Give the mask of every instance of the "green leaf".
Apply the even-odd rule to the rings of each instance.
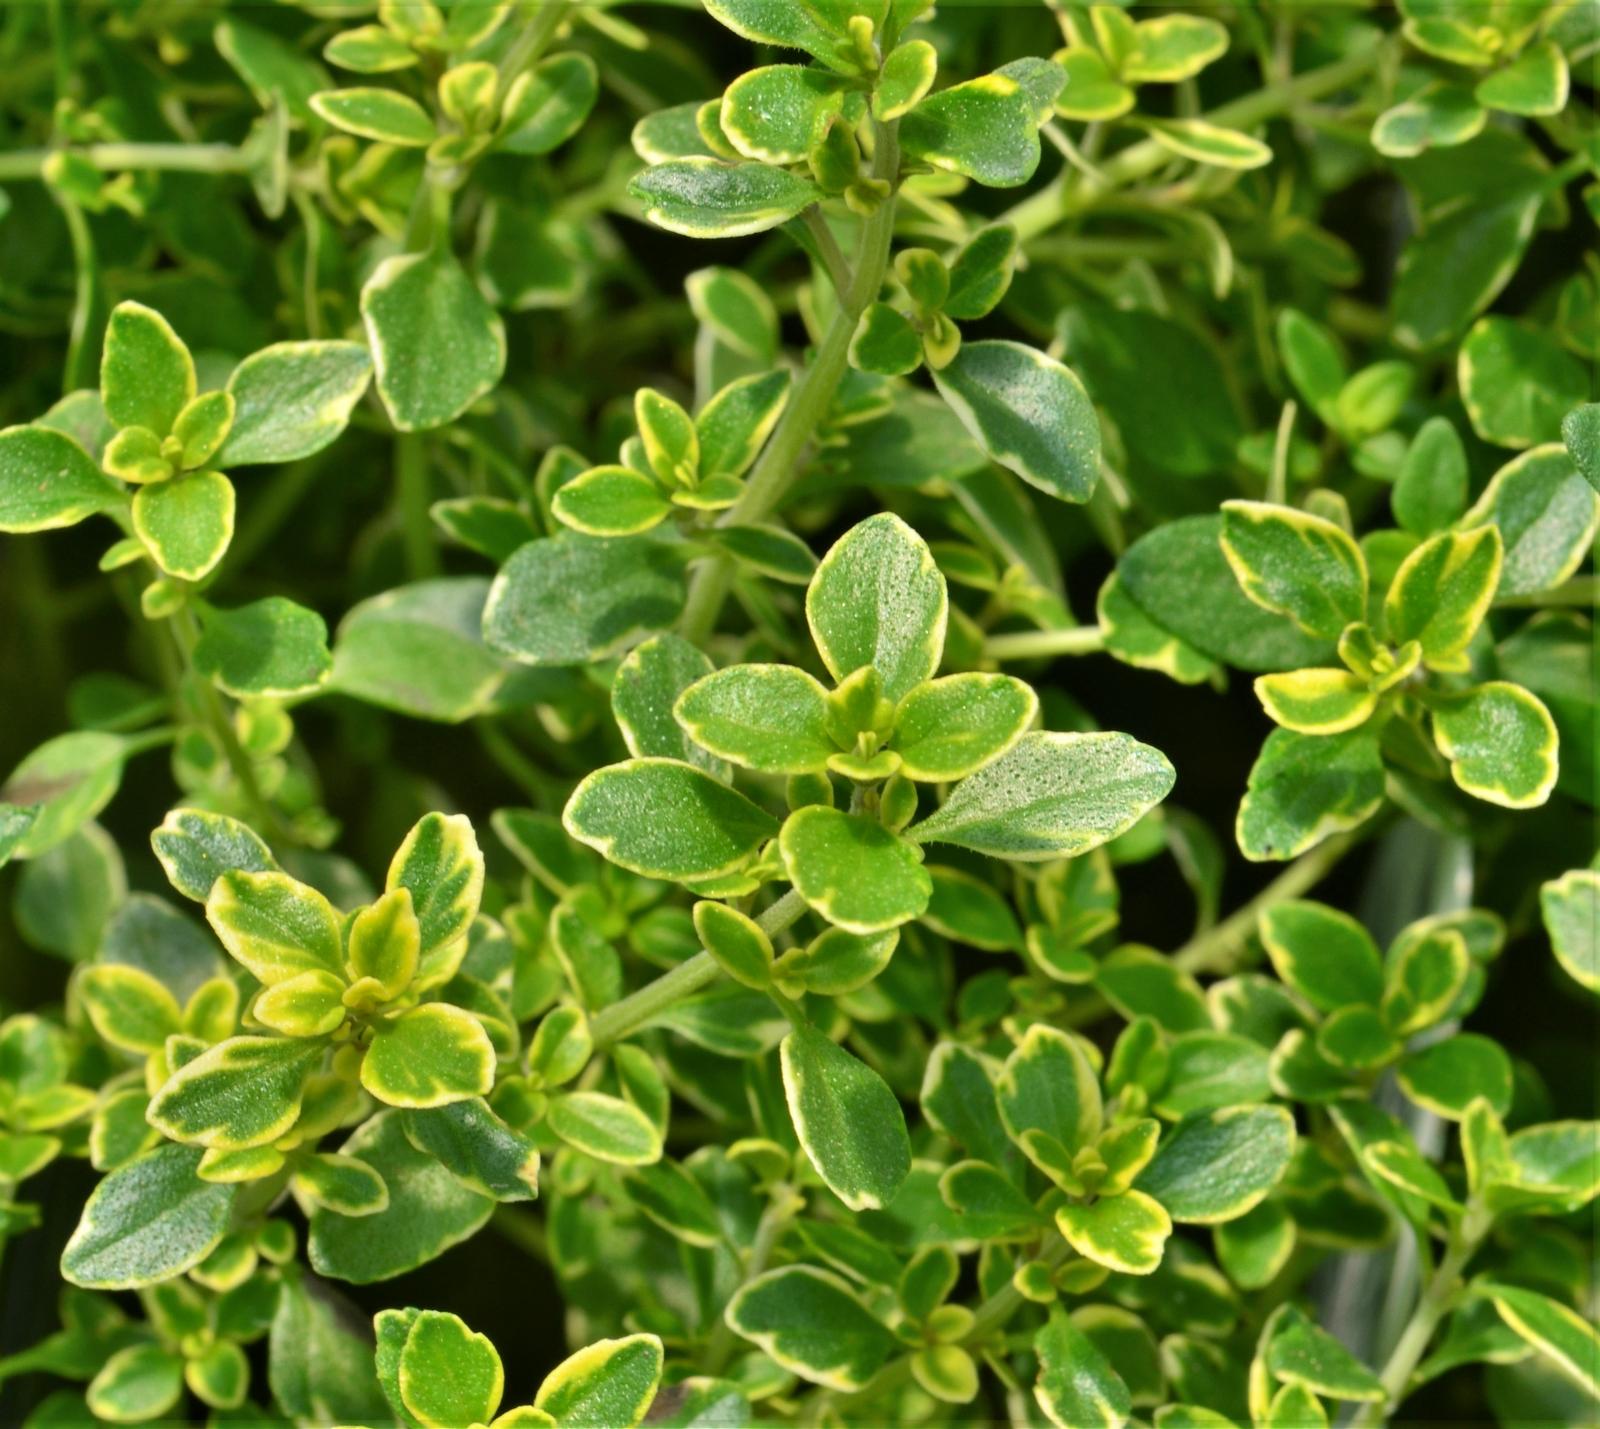
[[[135,1344],[120,1349],[111,1356],[94,1376],[85,1393],[85,1401],[98,1420],[114,1423],[131,1423],[160,1418],[168,1413],[182,1396],[184,1385],[184,1361],[182,1356],[158,1344]]]
[[[1164,1136],[1155,1157],[1135,1181],[1136,1188],[1156,1197],[1176,1222],[1213,1225],[1233,1220],[1258,1206],[1286,1172],[1295,1144],[1294,1120],[1286,1109],[1276,1106],[1243,1106],[1217,1109],[1186,1118]]]
[[[297,1195],[345,1215],[356,1216],[381,1212],[388,1204],[387,1189],[381,1178],[365,1163],[348,1156],[326,1153],[296,1160],[291,1183]]]
[[[494,1417],[503,1393],[504,1377],[499,1355],[487,1337],[473,1332],[454,1314],[424,1310],[413,1319],[401,1351],[397,1371],[398,1388],[405,1409],[427,1429],[452,1429],[456,1426],[487,1423]]]
[[[580,1091],[560,1095],[552,1099],[547,1119],[549,1128],[570,1145],[600,1160],[624,1166],[641,1166],[657,1162],[663,1153],[661,1134],[647,1116],[630,1102],[600,1092]]]
[[[625,868],[650,877],[705,880],[735,870],[778,831],[778,821],[743,796],[696,767],[673,760],[651,757],[622,762],[591,773],[578,785],[563,811],[563,824],[570,835]]]
[[[1037,1022],[1029,1029],[1007,1059],[995,1086],[999,1114],[1009,1135],[1020,1145],[1027,1133],[1042,1133],[1071,1153],[1094,1142],[1103,1127],[1103,1108],[1098,1079],[1080,1043],[1073,1035]]]
[[[1293,308],[1285,308],[1279,315],[1276,327],[1277,342],[1287,371],[1300,395],[1324,421],[1332,425],[1339,396],[1348,379],[1348,367],[1334,338],[1325,327]]]
[[[1324,735],[1340,733],[1363,725],[1377,709],[1377,697],[1365,679],[1342,669],[1307,669],[1257,677],[1253,687],[1268,715],[1279,725],[1305,734]]]
[[[1192,683],[1208,677],[1216,661],[1252,671],[1275,671],[1328,663],[1332,652],[1328,641],[1307,636],[1287,617],[1266,611],[1243,593],[1222,551],[1220,516],[1198,516],[1169,521],[1139,539],[1121,556],[1115,574],[1115,596],[1102,597],[1102,623],[1110,616],[1112,631],[1131,620],[1143,621],[1131,650],[1108,642],[1112,653],[1133,663],[1174,673]]]
[[[1362,552],[1347,532],[1325,519],[1292,508],[1259,502],[1237,500],[1224,502],[1221,541],[1224,552],[1244,593],[1264,608],[1289,616],[1306,634],[1335,640],[1348,624],[1362,619],[1366,612],[1367,572]]]
[[[922,920],[951,940],[992,951],[1019,950],[1023,943],[1022,931],[1007,899],[989,884],[957,869],[930,865],[927,870],[933,883],[933,892]]]
[[[1034,1336],[1034,1347],[1040,1364],[1033,1396],[1048,1420],[1059,1429],[1120,1429],[1127,1423],[1132,1407],[1129,1389],[1096,1344],[1058,1307],[1052,1307],[1047,1322]]]
[[[1410,1099],[1447,1120],[1462,1120],[1475,1098],[1484,1097],[1502,1117],[1510,1109],[1513,1087],[1512,1066],[1506,1052],[1492,1040],[1476,1033],[1461,1033],[1413,1052],[1400,1064],[1397,1075],[1401,1088]]]
[[[362,1284],[392,1278],[428,1262],[453,1245],[475,1233],[489,1218],[495,1202],[468,1189],[437,1161],[412,1147],[403,1130],[406,1113],[386,1109],[364,1122],[340,1148],[341,1153],[363,1161],[383,1179],[389,1191],[389,1205],[385,1211],[358,1217],[344,1216],[321,1206],[310,1217],[309,1260],[319,1274]]]
[[[1540,903],[1544,922],[1557,961],[1573,979],[1593,992],[1600,993],[1600,874],[1592,870],[1574,870],[1540,886]]]
[[[800,164],[821,141],[843,106],[846,92],[840,80],[826,71],[799,65],[770,65],[747,70],[727,88],[722,98],[719,119],[722,133],[741,155],[770,165]]]
[[[849,359],[852,366],[861,371],[883,376],[900,376],[915,371],[923,361],[922,336],[907,317],[885,303],[873,302],[863,312],[851,341]]]
[[[964,321],[984,317],[996,307],[1010,286],[1018,248],[1018,234],[1009,224],[994,224],[980,229],[958,250],[949,266],[949,290],[942,309],[949,317]]]
[[[1391,504],[1398,524],[1414,534],[1424,536],[1443,529],[1459,518],[1466,506],[1468,483],[1467,457],[1458,432],[1448,418],[1434,417],[1425,422],[1412,440],[1391,495]]]
[[[404,40],[380,24],[358,26],[336,33],[323,48],[323,57],[333,66],[360,73],[386,73],[415,66],[419,61],[418,55]]]
[[[641,1167],[633,1173],[627,1184],[633,1202],[640,1211],[678,1240],[697,1247],[710,1248],[723,1242],[724,1232],[716,1208],[705,1190],[690,1172],[677,1162],[665,1159],[652,1166]]]
[[[507,559],[522,545],[541,534],[540,528],[524,508],[515,502],[495,497],[474,496],[437,500],[428,508],[434,522],[456,542],[487,557],[498,565]]]
[[[1560,584],[1576,571],[1592,544],[1600,521],[1600,498],[1576,470],[1568,452],[1553,444],[1527,452],[1500,469],[1464,520],[1468,525],[1491,520],[1499,529],[1505,548],[1497,593],[1498,598],[1536,593]]]
[[[309,105],[315,114],[340,130],[360,137],[394,145],[424,147],[433,142],[437,131],[426,110],[415,100],[397,90],[363,86],[321,92],[310,96]]]
[[[517,77],[507,91],[502,110],[499,149],[524,156],[550,153],[577,133],[593,108],[600,87],[595,63],[587,54],[568,52],[547,57]]]
[[[1195,1112],[1266,1101],[1271,1094],[1267,1050],[1245,1036],[1207,1030],[1195,1030],[1175,1036],[1170,1044],[1170,1069],[1164,1086],[1151,1105],[1158,1115],[1175,1120]]]
[[[1379,950],[1364,927],[1352,917],[1336,909],[1311,901],[1287,900],[1268,907],[1259,916],[1260,939],[1282,981],[1314,1007],[1325,1013],[1350,1005],[1377,1006],[1384,993],[1384,974]]]
[[[956,786],[940,809],[907,831],[915,841],[952,843],[998,857],[1027,861],[1079,855],[1127,830],[1166,796],[1176,776],[1161,753],[1121,733],[1026,733],[1009,751]]]
[[[430,974],[430,962],[466,936],[478,911],[484,884],[484,859],[467,816],[430,813],[421,818],[410,830],[393,857],[386,877],[385,890],[408,889],[420,933],[420,974],[425,978]]]
[[[791,381],[786,371],[751,374],[728,383],[707,403],[694,422],[700,452],[698,470],[702,483],[720,477],[740,477],[752,465],[788,403]]]
[[[160,827],[151,834],[151,847],[173,887],[185,897],[204,904],[218,879],[227,872],[262,873],[279,871],[269,848],[248,826],[228,816],[194,808],[178,808],[169,812]]]
[[[1412,157],[1432,148],[1451,147],[1468,142],[1483,130],[1489,116],[1468,90],[1459,84],[1437,83],[1424,86],[1403,102],[1383,111],[1374,124],[1371,137],[1374,147],[1385,156],[1400,158]]]
[[[872,112],[878,120],[885,122],[902,117],[926,95],[931,88],[937,73],[937,52],[929,42],[919,39],[903,42],[887,55],[881,67],[872,97]]]
[[[267,986],[305,972],[324,971],[340,977],[343,972],[342,942],[337,913],[324,895],[280,872],[227,872],[214,881],[206,905],[206,918],[231,956]]]
[[[1244,170],[1257,168],[1272,162],[1273,152],[1268,145],[1243,133],[1198,119],[1145,121],[1153,139],[1164,148],[1198,163],[1231,169]]]
[[[345,430],[355,405],[366,391],[372,372],[372,361],[363,345],[341,341],[306,341],[276,343],[249,356],[234,369],[226,386],[235,403],[234,421],[216,461],[224,467],[298,461],[325,449]]]
[[[278,595],[229,610],[203,606],[201,614],[202,634],[192,654],[196,670],[238,700],[257,697],[282,698],[309,693],[324,683],[332,668],[325,623],[319,614]]]
[[[893,1201],[911,1170],[911,1148],[901,1107],[893,1092],[876,1072],[812,1027],[797,1027],[786,1036],[780,1049],[784,1093],[799,1141],[826,1186],[853,1211],[880,1209]],[[730,1306],[729,1323],[735,1322],[735,1311]]]
[[[1086,47],[1074,46],[1057,52],[1054,59],[1067,76],[1067,83],[1055,106],[1057,112],[1066,118],[1087,121],[1103,121],[1118,118],[1132,108],[1135,102],[1134,90],[1116,80],[1103,57],[1096,50]]]
[[[580,1429],[634,1429],[648,1414],[660,1383],[663,1363],[662,1342],[652,1334],[637,1334],[623,1338],[598,1341],[566,1359],[544,1379],[535,1400],[535,1408],[549,1416],[548,1423]]]
[[[824,0],[804,0],[796,5],[783,0],[706,0],[705,8],[716,19],[742,37],[755,42],[806,51],[829,66],[849,73],[859,68],[859,57],[843,22],[849,10]]]
[[[828,734],[828,693],[810,674],[786,665],[756,664],[734,666],[706,675],[684,691],[672,707],[673,717],[693,742],[714,755],[745,768],[770,773],[823,772],[836,747]]]
[[[772,984],[773,947],[767,935],[755,921],[732,907],[711,901],[696,902],[693,912],[694,928],[705,948],[728,975],[745,985],[762,991]]]
[[[471,1098],[436,1108],[406,1111],[404,1121],[405,1132],[412,1145],[436,1159],[468,1188],[501,1202],[526,1201],[537,1197],[541,1154],[532,1141],[505,1123],[481,1099]]]
[[[1382,1402],[1387,1394],[1376,1375],[1348,1351],[1341,1342],[1291,1307],[1279,1322],[1266,1351],[1266,1365],[1277,1378],[1327,1398],[1359,1402]]]
[[[69,436],[38,425],[10,427],[0,432],[0,531],[24,533],[68,527],[97,512],[115,509],[123,499],[122,488],[103,475],[91,457]]]
[[[1280,1200],[1268,1199],[1240,1217],[1217,1226],[1214,1233],[1218,1261],[1236,1284],[1245,1289],[1259,1289],[1271,1282],[1283,1268],[1294,1249],[1296,1241],[1296,1225]]]
[[[1600,1363],[1600,1335],[1584,1317],[1567,1306],[1535,1291],[1496,1282],[1485,1289],[1501,1319],[1540,1354],[1553,1362],[1559,1370],[1593,1396],[1600,1395],[1600,1375],[1595,1367]]]
[[[1112,1006],[1128,1018],[1148,1017],[1173,1034],[1204,1029],[1211,1024],[1205,1000],[1195,979],[1164,956],[1136,945],[1128,945],[1115,949],[1100,962],[1093,979]]]
[[[934,168],[960,174],[988,187],[1016,187],[1032,177],[1040,161],[1038,123],[1030,97],[1016,79],[996,73],[954,85],[925,97],[900,119],[899,139],[903,153]]]
[[[483,636],[490,647],[532,666],[584,664],[616,653],[646,633],[670,627],[683,609],[684,595],[678,556],[668,544],[648,537],[598,539],[568,533],[552,539],[532,541],[516,552],[496,577],[483,612]],[[580,590],[586,593],[583,602],[573,603],[571,594]]]
[[[1596,491],[1600,493],[1600,403],[1586,403],[1567,414],[1562,423],[1563,440],[1576,466]]]
[[[896,714],[892,747],[901,757],[901,773],[907,778],[929,782],[944,782],[967,777],[1011,748],[1036,717],[1039,701],[1030,687],[1011,676],[968,673],[931,681],[913,690],[902,702]]]
[[[1149,1275],[1160,1265],[1166,1241],[1172,1230],[1172,1220],[1159,1201],[1134,1189],[1119,1195],[1103,1196],[1091,1204],[1067,1203],[1056,1210],[1056,1226],[1075,1251],[1095,1263],[1122,1274]]]
[[[183,580],[198,581],[208,574],[224,556],[234,532],[236,493],[227,475],[214,471],[200,471],[138,488],[132,503],[133,529],[163,573]]]
[[[1466,531],[1443,531],[1422,543],[1400,564],[1384,601],[1384,623],[1389,639],[1398,644],[1413,640],[1419,642],[1424,663],[1431,669],[1460,672],[1468,668],[1467,648],[1484,619],[1501,580],[1504,547],[1497,527],[1487,525]]]
[[[1461,348],[1457,367],[1462,399],[1474,431],[1487,442],[1520,449],[1558,440],[1563,416],[1590,395],[1586,366],[1546,333],[1500,317],[1486,317],[1473,326]]]
[[[167,1037],[180,1029],[181,1012],[176,998],[159,980],[142,970],[128,966],[106,965],[84,968],[76,986],[85,1011],[99,1036],[113,1045],[146,1056],[163,1048]]]
[[[1209,18],[1176,13],[1143,20],[1136,25],[1134,49],[1121,61],[1121,77],[1132,85],[1151,82],[1176,83],[1194,76],[1227,51],[1229,34],[1223,24]]]
[[[1364,823],[1382,804],[1385,792],[1384,771],[1377,737],[1366,729],[1330,736],[1312,736],[1279,729],[1269,735],[1249,776],[1248,787],[1236,820],[1236,839],[1241,852],[1252,861],[1292,859],[1329,836]]]
[[[307,1078],[321,1060],[327,1044],[321,1039],[242,1036],[228,1039],[184,1064],[157,1092],[147,1112],[150,1123],[172,1139],[193,1145],[227,1151],[267,1145],[286,1134],[299,1118]]]
[[[953,360],[933,374],[939,392],[991,458],[1037,488],[1066,502],[1088,502],[1098,481],[1101,459],[1100,427],[1088,395],[1077,376],[1055,359],[1033,348],[1003,339],[965,342]]]
[[[144,427],[160,437],[170,433],[179,413],[196,395],[196,373],[188,349],[161,314],[137,302],[123,302],[114,309],[107,323],[101,368],[101,393],[107,417],[119,428]]]
[[[895,703],[934,674],[942,655],[948,611],[946,584],[925,541],[896,515],[884,512],[852,527],[824,556],[806,594],[806,615],[812,634],[828,671],[839,681],[870,664],[882,679],[884,697]]]
[[[894,1336],[839,1276],[810,1266],[797,1265],[764,1272],[743,1285],[728,1303],[725,1317],[730,1329],[755,1345],[785,1369],[812,1383],[849,1394],[865,1386],[899,1346]]]
[[[488,1094],[494,1084],[495,1051],[481,1022],[460,1008],[437,1002],[416,1007],[390,1022],[378,1024],[361,1065],[361,1084],[377,1099],[393,1107],[430,1108]]]
[[[643,206],[645,219],[670,232],[700,238],[741,236],[765,231],[783,224],[822,196],[811,181],[787,170],[758,163],[726,164],[715,159],[690,157],[655,165],[641,173],[630,185],[630,194]]]
[[[1462,1208],[1451,1194],[1448,1185],[1431,1164],[1424,1159],[1414,1144],[1400,1141],[1381,1141],[1363,1147],[1360,1154],[1364,1166],[1376,1176],[1418,1197],[1425,1202],[1453,1213],[1459,1213]]]
[[[916,846],[867,817],[813,805],[791,815],[780,830],[779,845],[788,878],[810,906],[837,927],[865,935],[890,929],[921,915],[931,895],[931,881]]]
[[[331,687],[366,702],[417,718],[456,724],[486,706],[506,677],[503,661],[484,646],[482,626],[489,581],[462,576],[403,585],[358,603],[347,613],[337,632]]]
[[[1543,703],[1528,691],[1507,682],[1494,681],[1457,694],[1438,694],[1430,699],[1435,744],[1451,763],[1451,775],[1462,790],[1487,802],[1514,809],[1533,808],[1545,803],[1556,782],[1558,737],[1555,725]]]
[[[680,696],[699,679],[713,672],[711,659],[677,635],[666,634],[648,640],[635,647],[618,667],[611,689],[612,712],[631,755],[638,757],[657,756],[690,762],[718,775],[726,771],[723,762],[708,755],[684,731],[672,714]]]
[[[102,1289],[128,1289],[160,1282],[198,1265],[224,1238],[236,1192],[233,1186],[202,1182],[195,1173],[203,1153],[199,1149],[164,1143],[105,1177],[87,1199],[78,1226],[61,1255],[61,1273],[71,1284]]]
[[[1478,103],[1488,108],[1525,116],[1556,116],[1566,107],[1569,91],[1568,59],[1554,41],[1546,40],[1528,47],[1511,63],[1478,83],[1474,95]]]
[[[427,430],[453,421],[498,384],[506,366],[506,344],[503,323],[447,247],[421,253],[397,255],[384,259],[361,290],[360,305],[375,366],[377,389],[394,424],[401,432]]]
[[[703,534],[740,564],[768,578],[789,584],[808,585],[815,575],[818,561],[804,541],[784,528],[764,524],[734,525],[711,527]]]
[[[120,784],[126,743],[121,736],[93,731],[80,731],[54,737],[30,752],[15,768],[0,790],[0,794],[11,806],[32,809],[31,822],[13,844],[13,857],[34,859],[63,843],[110,802]]]

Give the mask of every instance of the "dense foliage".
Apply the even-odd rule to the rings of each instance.
[[[1420,1422],[1591,1423],[1600,1389],[1591,1204],[1600,1185],[1591,1037],[1600,970],[1592,549],[1600,516],[1599,9],[1529,0],[1157,6],[909,0],[705,0],[701,7],[528,0],[49,0],[0,13],[0,329],[6,349],[0,493],[0,879],[11,915],[0,935],[0,1419],[32,1426],[152,1422],[391,1426],[965,1424],[1280,1428]]]

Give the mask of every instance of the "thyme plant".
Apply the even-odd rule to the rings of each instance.
[[[481,0],[49,0],[0,14],[0,326],[8,352],[0,449],[0,882],[9,903],[0,970],[0,1416],[28,1426],[161,1422],[430,1428],[1014,1423],[1084,1429],[1591,1422],[1600,1396],[1591,1204],[1600,1188],[1591,1034],[1600,974],[1592,548],[1600,521],[1599,10],[1538,0],[1170,6],[905,0],[702,0],[702,6]]]

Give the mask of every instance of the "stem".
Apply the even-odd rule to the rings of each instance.
[[[439,556],[434,543],[430,512],[428,472],[423,438],[415,434],[402,434],[397,439],[396,459],[398,483],[398,493],[407,566],[412,581],[436,577],[440,572]]]
[[[526,26],[507,49],[497,64],[499,86],[502,93],[513,79],[544,52],[565,18],[568,7],[566,0],[534,0],[534,4],[518,6],[518,17],[526,20]]]
[[[1285,402],[1276,433],[1271,470],[1266,490],[1265,501],[1276,504],[1286,504],[1293,431],[1297,416],[1297,403],[1292,399]]]
[[[718,523],[722,525],[759,523],[779,504],[798,472],[801,456],[825,418],[847,369],[849,345],[861,314],[879,292],[887,269],[897,200],[892,195],[868,218],[860,238],[854,274],[809,368],[801,379],[739,498]],[[732,566],[728,558],[720,556],[700,563],[695,569],[679,631],[688,641],[702,643],[714,628],[731,581]],[[898,172],[897,124],[875,125],[874,175],[893,180]]]
[[[1104,635],[1098,625],[1060,629],[1016,632],[989,636],[984,643],[984,653],[988,658],[1000,661],[1062,655],[1080,655],[1096,653],[1104,649]]]
[[[850,267],[818,205],[812,205],[804,211],[802,217],[826,265],[830,279],[837,295],[843,299],[848,292],[852,281]]]
[[[1173,158],[1172,152],[1153,139],[1146,139],[1123,149],[1100,165],[1101,181],[1070,185],[1068,181],[1078,171],[1064,172],[1045,187],[1010,209],[1001,219],[1015,227],[1024,243],[1049,229],[1061,219],[1091,206],[1095,198],[1107,189],[1134,183],[1155,173]],[[1375,46],[1363,53],[1348,57],[1226,104],[1203,117],[1209,122],[1227,127],[1243,128],[1289,112],[1303,102],[1334,92],[1367,73],[1376,64],[1382,46]]]
[[[72,152],[102,172],[118,172],[138,169],[214,173],[242,173],[249,169],[249,159],[239,147],[225,144],[125,143],[106,143],[73,148]],[[0,181],[39,179],[55,149],[32,149],[0,154]]]
[[[253,765],[239,740],[228,711],[216,687],[194,669],[193,651],[199,638],[199,623],[192,606],[186,603],[172,617],[171,628],[186,670],[191,675],[212,732],[221,746],[232,773],[251,809],[261,831],[273,839],[284,839],[288,834],[275,810],[262,792]]]
[[[1422,1293],[1380,1376],[1385,1393],[1384,1401],[1366,1404],[1351,1422],[1350,1429],[1366,1429],[1383,1424],[1398,1407],[1441,1319],[1450,1309],[1460,1285],[1462,1273],[1487,1232],[1491,1220],[1474,1201],[1469,1201],[1465,1214],[1452,1232],[1447,1250]]]
[[[627,1036],[670,1006],[715,981],[722,969],[709,952],[703,950],[642,988],[599,1012],[591,1021],[590,1028],[596,1050],[600,1050]],[[808,908],[798,891],[792,889],[767,909],[756,921],[767,935],[782,931],[797,921]]]

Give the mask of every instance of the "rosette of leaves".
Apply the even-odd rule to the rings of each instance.
[[[231,957],[259,984],[242,1013],[248,1032],[207,1044],[184,1031],[153,978],[99,971],[100,1020],[113,1040],[129,1046],[136,1023],[166,1018],[174,1025],[155,1049],[166,1065],[146,1113],[151,1124],[175,1142],[205,1149],[197,1168],[201,1179],[229,1183],[286,1175],[307,1205],[330,1206],[343,1215],[376,1214],[389,1204],[382,1176],[359,1157],[315,1151],[316,1142],[360,1113],[362,1091],[385,1105],[423,1111],[483,1097],[494,1084],[497,1048],[486,1023],[496,1024],[503,1047],[511,1031],[510,1017],[487,990],[455,983],[483,885],[482,857],[466,819],[430,814],[416,825],[395,855],[381,899],[341,915],[321,892],[282,873],[261,840],[234,821],[180,809],[154,837],[156,851],[177,891],[204,903],[208,922]],[[470,1010],[438,995],[447,988],[470,1001]]]
[[[828,552],[807,590],[807,616],[823,665],[838,683],[832,692],[800,668],[738,665],[690,680],[663,662],[657,680],[676,682],[671,709],[678,723],[633,760],[598,771],[581,782],[563,814],[568,832],[621,866],[649,877],[670,878],[712,897],[746,896],[772,877],[785,877],[808,906],[845,932],[871,936],[921,915],[933,891],[920,848],[942,841],[999,858],[1040,860],[1084,852],[1125,830],[1170,789],[1172,772],[1158,753],[1122,735],[1027,733],[1038,707],[1030,689],[1012,677],[968,673],[936,680],[948,614],[946,585],[925,543],[900,520],[885,514],[858,525]],[[685,758],[684,737],[695,749],[759,775],[786,776],[792,809],[783,824],[712,771]],[[919,784],[955,783],[943,805],[918,822]],[[835,808],[833,775],[854,788],[848,809]]]
[[[741,479],[756,458],[787,402],[791,382],[787,373],[775,372],[740,377],[717,392],[694,419],[677,402],[649,388],[636,393],[634,405],[638,434],[624,444],[621,464],[596,467],[580,473],[555,490],[551,511],[562,524],[590,536],[634,536],[655,528],[677,508],[692,520],[703,520],[736,504],[744,489]]]
[[[168,614],[183,598],[184,584],[203,581],[222,559],[234,532],[235,488],[220,468],[293,461],[323,449],[340,435],[369,381],[371,362],[359,344],[335,342],[283,343],[260,351],[237,366],[223,388],[198,394],[196,368],[188,348],[161,314],[139,303],[125,302],[114,309],[107,327],[99,393],[72,393],[39,422],[0,433],[0,530],[24,532],[63,528],[99,512],[113,517],[129,535],[109,549],[102,565],[108,570],[148,558],[159,578],[143,595],[147,615]]]
[[[1372,128],[1371,141],[1381,154],[1409,158],[1431,149],[1455,147],[1477,137],[1494,114],[1538,118],[1559,114],[1567,105],[1571,73],[1565,46],[1573,22],[1559,11],[1486,8],[1465,3],[1436,5],[1406,1],[1400,5],[1404,37],[1429,63],[1409,67],[1400,101],[1381,113]]]
[[[1424,779],[1448,773],[1465,793],[1510,808],[1532,808],[1547,800],[1557,777],[1557,728],[1539,697],[1507,680],[1469,683],[1449,677],[1471,672],[1469,650],[1501,585],[1505,543],[1499,525],[1466,523],[1413,543],[1390,577],[1376,624],[1367,557],[1347,531],[1331,520],[1292,508],[1237,501],[1224,505],[1221,544],[1243,592],[1259,607],[1287,617],[1310,638],[1336,642],[1343,668],[1304,669],[1258,677],[1255,690],[1268,714],[1282,727],[1262,751],[1239,815],[1239,842],[1247,857],[1291,857],[1328,833],[1360,823],[1382,803],[1385,759]],[[1475,515],[1493,517],[1493,492]]]
[[[659,1337],[645,1333],[598,1341],[564,1360],[543,1379],[531,1404],[501,1410],[505,1379],[501,1358],[492,1343],[453,1314],[411,1308],[381,1311],[375,1318],[377,1374],[384,1396],[398,1421],[409,1429],[461,1429],[484,1425],[492,1429],[534,1429],[538,1426],[604,1425],[632,1429],[649,1413],[661,1382],[665,1354]],[[691,1399],[702,1396],[725,1412],[744,1403],[732,1387],[707,1395],[702,1382],[691,1390]]]

